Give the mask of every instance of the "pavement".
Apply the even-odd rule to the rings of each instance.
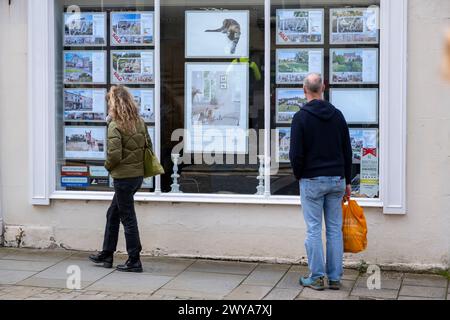
[[[161,257],[142,257],[144,272],[140,274],[124,273],[94,265],[87,258],[90,253],[58,250],[36,250],[5,248],[0,248],[0,300],[178,300],[225,300],[229,299],[236,300],[356,300],[450,300],[449,278],[437,275],[381,271],[381,288],[369,290],[367,284],[368,274],[360,274],[357,270],[345,269],[340,291],[325,290],[320,292],[301,287],[298,283],[299,277],[308,273],[307,267],[296,265],[255,263]],[[80,290],[67,289],[67,279],[77,273],[68,274],[74,270],[81,270]],[[125,262],[126,256],[115,256],[114,265]]]

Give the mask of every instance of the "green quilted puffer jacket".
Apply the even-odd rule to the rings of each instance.
[[[108,126],[107,159],[105,163],[105,167],[111,174],[112,178],[117,179],[144,177],[144,151],[146,138],[149,146],[152,148],[152,143],[147,130],[147,127],[143,119],[141,118],[137,126],[137,132],[132,135],[126,134],[119,129],[115,121],[111,121]]]

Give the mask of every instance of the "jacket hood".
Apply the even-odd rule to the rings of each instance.
[[[333,105],[326,101],[322,100],[312,100],[301,109],[313,115],[322,120],[327,121],[331,119],[335,114],[336,113],[336,109]]]

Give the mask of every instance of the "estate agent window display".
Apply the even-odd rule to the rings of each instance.
[[[155,133],[154,82],[154,9],[149,6],[136,6],[110,7],[102,5],[94,6],[70,6],[61,0],[58,4],[60,18],[55,22],[61,26],[62,34],[57,33],[56,43],[60,44],[62,60],[58,61],[62,76],[63,87],[58,91],[57,117],[57,144],[61,146],[57,153],[57,189],[71,191],[112,191],[113,180],[103,165],[106,157],[107,139],[106,117],[107,113],[106,93],[113,84],[125,84],[131,91],[140,110],[141,115],[147,123],[152,141]],[[145,179],[142,189],[148,191],[154,191],[154,179]]]
[[[184,146],[179,157],[192,160],[212,148],[203,138],[203,130],[214,129],[226,140],[227,129],[264,130],[264,79],[261,75],[264,68],[264,34],[271,31],[271,130],[275,131],[272,143],[272,159],[278,163],[280,170],[271,176],[271,194],[276,195],[298,195],[298,187],[289,164],[290,123],[294,114],[306,103],[301,82],[310,71],[323,74],[328,87],[325,97],[343,112],[350,126],[354,158],[352,187],[355,197],[374,198],[379,197],[379,147],[378,140],[379,118],[379,1],[365,1],[366,5],[337,6],[324,0],[321,5],[303,6],[297,1],[284,1],[282,5],[274,4],[270,10],[274,22],[270,31],[264,30],[264,0],[250,7],[246,4],[199,7],[196,1],[180,1],[180,5],[161,6],[161,123],[155,124],[154,87],[154,8],[150,6],[86,6],[74,14],[64,1],[60,1],[60,17],[56,25],[63,33],[55,40],[61,50],[61,61],[57,61],[64,85],[58,92],[57,143],[57,189],[71,191],[111,191],[113,181],[103,167],[106,151],[106,92],[113,84],[124,84],[132,91],[153,139],[157,127],[161,132],[161,161],[167,173],[161,177],[162,194],[173,191],[173,148],[178,142],[172,140],[172,133],[177,129],[185,129],[191,133],[183,138]],[[225,157],[234,157],[234,164],[182,162],[178,167],[180,190],[187,194],[256,194],[260,164],[250,161],[249,137],[237,136],[221,150],[216,146],[211,146]],[[143,191],[154,192],[155,180],[149,179],[143,184]],[[257,154],[264,154],[257,137]]]

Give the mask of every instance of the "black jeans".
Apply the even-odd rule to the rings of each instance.
[[[134,194],[140,189],[144,179],[141,176],[136,178],[118,179],[114,179],[114,186],[115,194],[107,213],[107,221],[105,231],[103,247],[103,252],[109,253],[113,254],[116,250],[119,232],[120,222],[123,223],[126,242],[126,248],[130,259],[133,260],[139,259],[141,250],[142,250],[134,205]]]

